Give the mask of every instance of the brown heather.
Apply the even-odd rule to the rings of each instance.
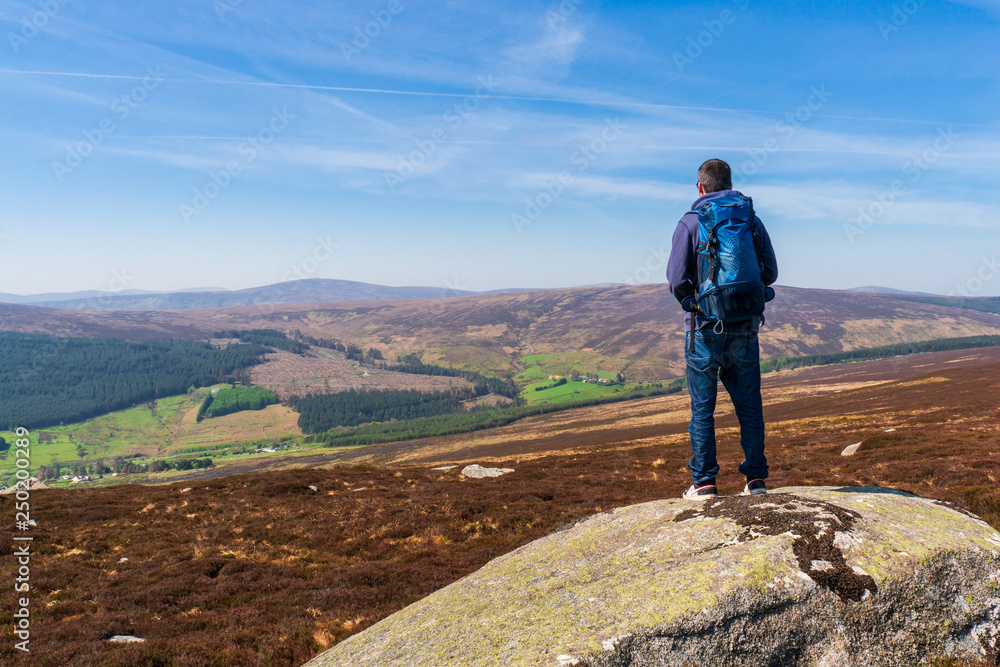
[[[38,523],[31,566],[31,656],[17,656],[10,633],[0,647],[0,663],[42,665],[291,666],[472,571],[494,558],[580,517],[624,505],[678,495],[689,482],[683,467],[687,457],[685,396],[669,396],[537,417],[489,432],[436,440],[421,447],[378,446],[362,451],[374,457],[362,465],[340,463],[329,469],[299,469],[206,478],[203,472],[168,486],[123,485],[100,489],[56,490],[32,494],[32,515]],[[776,374],[765,387],[771,486],[879,484],[955,502],[1000,528],[1000,368],[994,351],[961,351]],[[724,493],[738,493],[744,482],[734,471],[738,458],[731,407],[720,402],[720,487]],[[465,460],[514,468],[516,472],[496,479],[465,480],[456,469],[441,472],[430,467]],[[9,583],[15,575],[10,540],[0,542],[0,573]],[[110,645],[105,639],[119,633],[147,638],[143,645]],[[0,623],[10,628],[14,604],[10,587],[0,610]],[[863,442],[855,457],[840,457],[843,446]],[[12,522],[12,500],[0,504]]]

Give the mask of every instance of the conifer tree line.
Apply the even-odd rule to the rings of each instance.
[[[464,411],[463,402],[475,397],[471,390],[461,390],[426,392],[415,390],[376,390],[368,391],[352,389],[331,394],[308,394],[303,397],[291,396],[287,404],[299,413],[298,425],[305,433],[320,433],[336,427],[349,427],[372,422],[398,421]]]
[[[316,338],[303,334],[297,330],[293,332],[291,337],[280,331],[268,329],[256,329],[254,330],[231,330],[216,332],[215,336],[219,338],[235,338],[247,343],[255,343],[299,354],[303,354],[308,351],[310,345],[343,352],[347,359],[365,363],[384,359],[381,351],[371,346],[367,351],[351,343],[346,344],[334,339]]]
[[[481,406],[471,411],[456,411],[402,421],[366,424],[347,429],[333,429],[312,436],[312,441],[325,443],[330,446],[353,446],[456,434],[501,426],[522,418],[582,407],[676,393],[682,391],[686,384],[684,378],[678,378],[666,383],[657,383],[635,388],[612,395],[562,403],[530,405],[517,405],[505,408]]]
[[[361,363],[373,364],[377,361],[384,362],[376,366],[388,371],[435,376],[445,376],[465,379],[474,385],[474,391],[477,396],[493,393],[510,398],[517,398],[518,390],[514,382],[509,379],[486,376],[475,371],[461,370],[430,364],[423,363],[418,354],[412,353],[397,358],[397,363],[388,363],[381,351],[374,347],[364,350],[353,344],[347,344],[335,339],[317,338],[294,331],[291,338],[311,345],[331,349],[345,353],[346,358]]]
[[[279,402],[278,396],[272,391],[262,387],[254,386],[233,386],[227,388],[223,388],[214,394],[210,393],[206,395],[199,408],[196,418],[197,422],[206,417],[216,417],[246,410],[260,410],[271,404],[275,404]]]
[[[303,334],[298,330],[292,331],[292,338],[297,341],[303,342],[313,346],[327,349],[331,349],[342,352],[346,352],[346,347],[343,343],[336,339],[318,338]]]
[[[400,358],[397,364],[381,363],[379,367],[390,371],[465,379],[474,385],[472,389],[430,392],[415,390],[351,390],[328,394],[308,394],[304,397],[292,396],[286,403],[300,414],[298,425],[304,432],[313,434],[339,427],[351,427],[372,422],[399,421],[465,412],[465,401],[493,393],[516,399],[518,395],[517,388],[511,380],[487,377],[477,372],[454,369],[422,363],[415,353]],[[383,359],[383,355],[373,347],[364,352],[352,343],[344,347],[347,358],[370,363],[376,359]]]
[[[309,345],[303,342],[290,339],[285,333],[270,329],[254,329],[252,330],[234,330],[218,331],[214,333],[214,338],[236,339],[246,343],[252,343],[271,348],[279,349],[301,355],[308,351]]]
[[[58,479],[62,475],[80,476],[87,475],[95,476],[116,473],[120,475],[137,474],[170,470],[189,470],[209,468],[214,466],[214,462],[209,458],[189,458],[170,461],[162,460],[154,460],[147,463],[139,463],[117,456],[109,459],[99,458],[92,461],[56,462],[40,465],[37,476],[41,481]]]
[[[0,427],[9,430],[21,426],[36,428],[76,422],[198,387],[225,382],[249,384],[249,368],[263,361],[263,355],[276,349],[304,355],[311,344],[343,352],[350,359],[399,372],[462,378],[474,384],[473,390],[429,393],[412,390],[380,392],[350,392],[337,399],[321,399],[303,421],[319,430],[374,421],[402,419],[461,411],[462,402],[491,392],[516,399],[517,390],[512,381],[423,363],[415,353],[399,359],[399,363],[389,365],[377,348],[364,349],[332,339],[314,338],[295,331],[292,336],[270,329],[216,331],[214,337],[241,340],[220,350],[204,342],[182,341],[135,343],[109,338],[64,338],[43,334],[0,333]],[[279,400],[266,388],[235,387],[205,399],[198,412],[199,419],[247,409],[260,409]],[[313,397],[297,398],[294,409],[308,405]],[[319,420],[317,410],[328,416]],[[344,406],[351,406],[349,417]]]
[[[236,372],[259,363],[270,349],[257,344],[234,344],[220,350],[204,342],[188,341],[171,341],[136,343],[107,338],[62,338],[50,335],[2,332],[0,339],[0,428],[11,430],[19,426],[35,428],[80,421],[158,398],[185,393],[190,386],[199,387],[229,381]]]
[[[380,350],[372,347],[365,351],[353,344],[348,344],[345,349],[347,359],[356,361],[360,363],[370,363],[377,360],[383,360],[384,358]]]
[[[533,391],[542,391],[565,385],[568,383],[568,379],[566,377],[562,377],[557,380],[552,384],[535,387]]]
[[[314,346],[344,352],[347,359],[369,364],[379,361],[384,362],[376,366],[385,370],[413,374],[455,377],[464,379],[473,384],[476,397],[492,393],[515,399],[518,394],[518,389],[512,380],[486,376],[478,372],[456,369],[430,364],[423,363],[418,354],[412,353],[397,358],[397,363],[388,363],[381,351],[374,347],[364,350],[354,344],[347,344],[335,339],[317,338],[303,334],[297,330],[292,333],[292,339]]]
[[[467,371],[423,363],[418,355],[410,354],[399,358],[399,364],[383,364],[382,368],[391,371],[424,375],[458,377],[466,380],[474,385],[474,392],[477,397],[492,393],[515,399],[518,394],[517,386],[511,380],[500,378],[488,377],[474,371]]]
[[[991,313],[1000,314],[1000,297],[983,297],[939,296],[879,294],[880,297],[898,300],[937,305],[955,308],[959,308]]]
[[[897,344],[835,353],[765,359],[760,362],[761,371],[766,372],[803,367],[888,358],[903,355],[928,352],[934,352],[1000,346],[1000,335],[984,335],[982,336],[961,337]]]

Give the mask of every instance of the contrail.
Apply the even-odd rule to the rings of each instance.
[[[453,98],[467,98],[470,94],[424,91],[331,86],[261,81],[202,79],[171,79],[176,83],[183,83],[264,87],[377,94]],[[490,94],[489,98],[525,101],[561,103],[588,106],[625,107],[733,113],[747,113],[780,116],[787,115],[785,111],[712,107],[642,102],[616,101]],[[963,126],[996,129],[1000,126],[949,121],[810,113],[815,117],[863,121]],[[132,75],[100,74],[69,72],[17,70],[0,70],[0,74],[53,76],[129,80],[142,80],[147,77]]]
[[[770,151],[774,153],[817,153],[859,155],[868,155],[905,158],[912,156],[912,152],[898,151],[847,149],[816,147],[780,147]],[[118,142],[133,140],[143,141],[152,140],[180,140],[243,141],[245,137],[237,135],[115,135],[107,137],[109,141]],[[448,145],[475,145],[550,148],[565,148],[565,144],[511,141],[459,140],[443,139],[436,143]],[[314,146],[320,143],[353,144],[370,144],[385,145],[393,142],[385,139],[373,139],[325,137],[323,138],[287,139],[284,143],[291,145],[300,144]],[[742,151],[759,150],[761,146],[714,146],[692,145],[664,145],[652,147],[658,150],[667,151]],[[985,154],[966,154],[948,153],[945,157],[953,159],[970,159],[981,160],[992,157],[993,153]]]

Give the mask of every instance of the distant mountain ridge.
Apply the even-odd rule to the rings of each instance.
[[[903,290],[895,288],[880,286],[863,286],[859,287],[851,288],[845,291],[866,292],[882,294],[912,295],[921,296],[939,296],[932,293]]]
[[[0,293],[0,302],[55,308],[91,310],[176,310],[246,306],[270,303],[299,303],[398,300],[445,298],[481,294],[473,291],[419,286],[393,287],[346,280],[312,278],[238,290],[211,289],[156,292],[137,290],[125,290],[118,292],[87,291],[72,293],[57,293],[23,296]],[[498,290],[494,293],[519,290]]]
[[[160,292],[134,289],[115,291],[90,290],[65,293],[47,293],[28,295],[0,293],[0,303],[84,310],[137,311],[218,308],[285,303],[318,303],[428,299],[534,291],[530,289],[515,288],[480,291],[464,290],[445,287],[411,286],[394,287],[347,280],[310,278],[238,290],[219,288],[190,288]],[[903,290],[881,286],[862,286],[842,291],[907,296],[937,296],[929,293]],[[603,283],[583,286],[577,289],[622,287],[621,283]]]
[[[0,303],[5,303],[31,305],[39,305],[43,303],[65,303],[70,301],[94,298],[104,298],[120,296],[154,295],[180,293],[201,292],[221,292],[228,291],[223,288],[207,287],[187,288],[178,290],[158,291],[131,289],[125,289],[117,291],[86,290],[71,292],[61,292],[43,293],[28,295],[21,295],[9,293],[0,293]]]

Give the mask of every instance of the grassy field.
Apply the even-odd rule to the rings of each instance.
[[[188,403],[188,396],[174,396],[105,415],[80,423],[40,429],[31,433],[33,441],[32,454],[33,463],[40,465],[57,461],[71,461],[80,458],[77,448],[82,447],[85,455],[91,457],[125,455],[137,453],[158,454],[163,453],[171,432],[170,425],[182,415]],[[207,390],[195,393],[205,394]]]
[[[526,355],[520,358],[519,364],[523,369],[513,378],[520,385],[547,380],[549,375],[568,376],[574,371],[584,375],[599,375],[603,377],[613,378],[615,373],[622,372],[628,361],[586,352],[569,352],[567,353]]]
[[[612,360],[591,353],[565,353],[563,354],[540,354],[523,356],[520,361],[524,368],[515,378],[515,382],[523,387],[520,396],[528,405],[562,403],[608,397],[625,390],[641,386],[636,383],[605,385],[590,382],[570,381],[560,386],[550,387],[555,381],[549,376],[568,377],[573,371],[591,377],[601,377],[613,380],[618,370],[597,370]],[[541,390],[536,390],[540,387],[549,387]]]
[[[301,435],[297,425],[297,413],[282,405],[271,405],[262,410],[241,412],[196,422],[196,415],[199,404],[211,388],[205,387],[187,395],[173,396],[142,404],[129,409],[111,413],[80,423],[40,429],[30,433],[32,471],[57,461],[66,463],[118,456],[140,456],[144,458],[166,458],[179,454],[211,455],[235,443],[243,443]],[[7,468],[12,459],[0,459],[0,480],[14,471]],[[11,443],[14,439],[14,433],[0,432]]]
[[[638,383],[603,385],[590,382],[569,381],[565,384],[536,391],[535,387],[551,385],[554,381],[546,380],[541,382],[533,383],[524,389],[521,394],[521,398],[525,400],[528,405],[560,403],[564,403],[609,397],[626,390],[639,387]]]

